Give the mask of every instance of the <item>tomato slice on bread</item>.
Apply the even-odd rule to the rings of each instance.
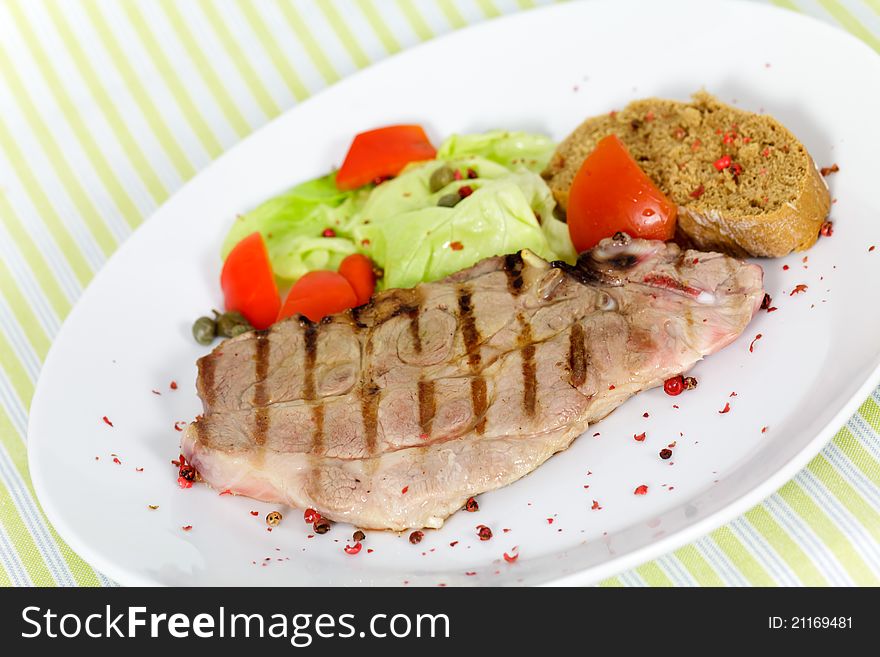
[[[584,160],[571,185],[566,216],[572,242],[578,252],[592,248],[602,239],[620,232],[647,239],[668,240],[674,236],[677,208],[658,188],[644,172],[617,136],[612,134],[600,140],[591,154]]]

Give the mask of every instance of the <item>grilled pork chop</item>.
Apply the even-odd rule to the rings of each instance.
[[[529,252],[486,259],[439,282],[379,293],[369,304],[316,323],[296,317],[227,341],[199,361],[198,388],[205,414],[187,428],[181,450],[207,483],[220,490],[319,511],[323,516],[365,528],[407,529],[439,526],[470,497],[508,484],[526,475],[633,394],[659,384],[733,341],[744,329],[763,300],[761,268],[720,254],[681,250],[672,244],[634,239],[620,233],[581,255],[576,265],[546,262]]]

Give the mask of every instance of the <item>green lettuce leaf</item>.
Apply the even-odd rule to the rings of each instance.
[[[344,257],[357,251],[370,257],[385,273],[379,284],[380,288],[411,287],[420,282],[433,281],[470,266],[483,258],[528,248],[544,258],[574,261],[576,256],[565,224],[554,217],[555,200],[539,174],[553,153],[554,143],[544,136],[518,132],[496,131],[477,135],[454,135],[439,148],[437,160],[413,164],[389,181],[346,193],[335,188],[335,173],[307,181],[268,201],[236,219],[222,246],[223,259],[241,239],[258,230],[263,235],[275,275],[284,283],[293,281],[309,271],[320,269],[336,270]],[[430,179],[435,170],[445,165],[463,174],[441,190],[430,192]],[[456,193],[466,185],[472,191],[453,208],[438,206],[440,197]],[[326,228],[333,228],[335,237],[322,237]]]
[[[505,254],[527,247],[544,258],[574,260],[575,256],[565,225],[553,217],[554,200],[544,181],[537,174],[523,168],[514,172],[492,161],[474,156],[465,159],[426,163],[409,169],[396,178],[376,188],[353,224],[353,236],[360,249],[373,259],[384,271],[382,288],[411,287],[420,282],[436,280],[469,266],[486,257]],[[445,165],[458,169],[473,169],[478,177],[453,182],[432,194],[429,188],[430,175],[439,167]],[[455,193],[463,186],[469,186],[473,192],[452,208],[437,206],[437,200],[446,194]]]
[[[260,232],[266,244],[274,273],[277,277],[286,281],[293,281],[309,271],[317,269],[337,269],[344,257],[356,251],[349,229],[350,220],[361,206],[369,193],[368,189],[345,192],[337,190],[334,173],[295,186],[281,195],[269,199],[253,210],[237,218],[223,243],[221,254],[223,260],[241,239],[255,232]],[[321,237],[326,228],[333,229],[337,237]]]
[[[545,168],[553,153],[556,145],[551,139],[543,135],[516,131],[505,131],[497,130],[484,133],[451,136],[440,147],[437,154],[438,159],[454,159],[472,155],[477,155],[512,169],[524,167],[539,174]]]

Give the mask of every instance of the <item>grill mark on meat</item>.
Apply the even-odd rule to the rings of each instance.
[[[521,255],[518,251],[517,253],[509,254],[504,257],[504,270],[507,277],[507,284],[509,292],[513,296],[517,296],[522,292],[523,284],[522,272],[523,262]]]
[[[269,401],[269,397],[266,389],[265,382],[268,372],[270,344],[269,335],[269,330],[260,330],[254,332],[255,338],[255,383],[253,401],[254,406],[265,406]]]
[[[316,400],[315,373],[315,367],[317,356],[317,325],[303,318],[304,328],[304,381],[303,398],[311,403],[313,421],[315,425],[312,442],[312,453],[317,454],[323,449],[323,443],[324,407],[322,403]]]
[[[364,310],[368,308],[370,304],[369,303],[364,305],[355,307],[350,310],[350,315],[353,321],[355,329],[360,329],[367,328],[367,324],[361,321],[360,315]]]
[[[429,439],[431,435],[432,423],[436,410],[435,387],[434,382],[430,380],[420,379],[418,383],[419,421],[422,438]]]
[[[579,322],[575,322],[572,326],[569,335],[569,380],[572,386],[577,388],[584,384],[586,377],[586,359],[585,336],[583,326]]]
[[[521,348],[523,391],[522,407],[528,417],[534,417],[536,408],[537,388],[536,367],[534,358],[535,350],[530,322],[520,313],[518,319],[521,328],[518,338],[518,343]]]
[[[415,353],[420,354],[422,350],[422,347],[420,333],[420,328],[419,309],[417,308],[409,311],[409,329],[413,342],[413,346]]]
[[[366,450],[368,455],[376,454],[377,440],[378,412],[379,398],[379,387],[372,383],[360,387],[358,392],[361,408],[361,413],[364,430],[365,442]]]
[[[322,403],[312,404],[312,409],[313,421],[315,426],[312,443],[312,453],[316,454],[323,453],[324,447],[324,407]]]
[[[626,272],[638,263],[638,257],[631,255],[623,255],[608,261],[595,259],[593,253],[589,251],[583,253],[579,256],[575,265],[571,265],[563,261],[554,261],[550,263],[551,267],[560,269],[580,283],[589,286],[605,286],[616,287],[624,285]]]
[[[475,429],[477,433],[482,435],[485,431],[486,425],[486,411],[488,406],[487,399],[487,383],[481,374],[475,374],[471,380],[471,390],[472,406],[476,422]]]
[[[476,423],[475,429],[478,434],[483,434],[485,430],[486,420],[485,414],[487,409],[487,384],[481,373],[480,335],[473,312],[472,297],[470,289],[467,285],[463,285],[458,288],[459,323],[468,359],[468,363],[473,375],[470,382],[472,407]]]
[[[313,323],[303,318],[304,326],[304,376],[303,393],[304,399],[312,401],[315,399],[315,382],[314,371],[317,354],[317,326]]]
[[[269,330],[255,331],[255,382],[253,400],[255,408],[255,417],[254,440],[257,445],[261,445],[265,443],[270,421],[268,408],[269,398],[266,388],[266,380],[268,372],[270,347]]]
[[[624,255],[610,260],[610,264],[616,268],[621,269],[628,269],[634,266],[638,262],[638,258],[634,255]],[[678,260],[681,261],[681,258]]]
[[[392,291],[388,296],[384,297],[377,302],[372,302],[374,311],[372,325],[377,326],[389,320],[402,315],[408,316],[412,313],[418,311],[421,302],[420,291],[414,288],[407,289],[397,289]]]
[[[601,284],[604,282],[601,277],[597,275],[593,269],[586,267],[574,266],[562,261],[554,261],[550,263],[551,267],[559,269],[580,283],[587,286]]]
[[[420,331],[420,315],[422,299],[421,296],[421,290],[417,288],[412,289],[413,295],[412,303],[407,308],[407,313],[409,317],[409,329],[413,342],[413,347],[416,354],[420,354],[422,350],[422,345]]]
[[[210,408],[214,403],[215,399],[215,390],[214,381],[215,367],[218,359],[212,355],[199,359],[199,372],[202,382],[202,388],[204,396],[204,400],[206,408]]]
[[[469,364],[472,370],[478,371],[481,363],[481,355],[479,349],[480,336],[473,313],[472,298],[471,292],[469,286],[463,285],[458,290],[458,299],[460,326]]]

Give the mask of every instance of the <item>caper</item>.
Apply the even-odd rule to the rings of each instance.
[[[431,193],[435,193],[449,184],[454,181],[454,172],[450,167],[443,165],[435,170],[432,174],[429,181],[429,186]]]
[[[208,345],[212,343],[217,334],[217,324],[214,319],[206,316],[202,316],[195,321],[192,327],[192,332],[193,336],[198,343],[204,345]]]
[[[567,223],[567,219],[566,212],[564,208],[557,204],[553,209],[553,216],[557,219],[563,223]]]
[[[439,198],[437,204],[440,207],[454,208],[460,201],[462,197],[457,193],[452,193],[443,195]]]
[[[222,336],[230,338],[235,337],[253,329],[247,319],[240,312],[228,312],[220,315],[217,321],[217,332]]]

